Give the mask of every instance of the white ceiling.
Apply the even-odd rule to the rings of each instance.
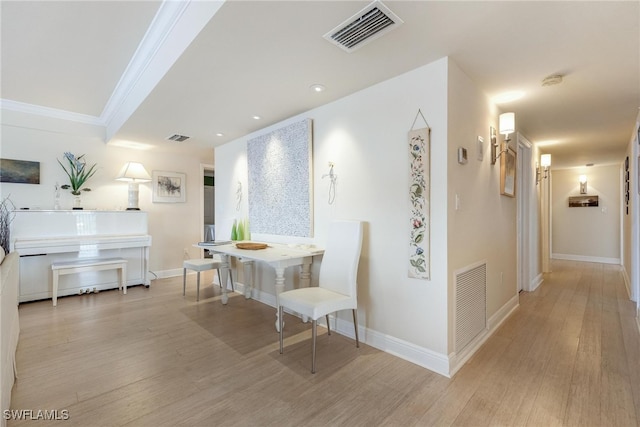
[[[385,4],[405,22],[397,29],[350,54],[322,39],[324,34],[366,6],[370,1],[229,1],[211,6],[214,2],[172,2],[171,14],[157,1],[1,1],[2,28],[1,96],[4,108],[26,108],[44,114],[52,113],[42,106],[85,116],[68,116],[82,121],[86,116],[113,127],[111,142],[128,141],[149,145],[158,150],[199,150],[213,147],[449,55],[489,97],[511,90],[524,90],[524,98],[498,107],[516,113],[517,129],[552,155],[554,167],[620,162],[633,131],[640,104],[640,2],[630,1],[577,2],[503,1],[440,2],[384,0]],[[564,82],[559,86],[541,87],[542,78],[555,73],[565,74]],[[192,138],[178,145],[164,139],[175,132]],[[308,88],[318,82],[328,89],[319,95]],[[138,48],[152,22],[155,29]],[[250,117],[256,114],[263,117],[258,122]],[[113,119],[116,109],[122,120]]]

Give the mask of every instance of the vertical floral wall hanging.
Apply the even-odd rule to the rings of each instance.
[[[420,110],[419,110],[412,127],[408,134],[408,141],[410,168],[410,182],[409,186],[410,212],[409,269],[408,274],[410,278],[430,280],[430,129]],[[418,116],[422,117],[428,127],[413,129]]]

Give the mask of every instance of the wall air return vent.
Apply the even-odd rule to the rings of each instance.
[[[323,36],[324,38],[348,52],[352,52],[383,35],[402,24],[402,20],[380,1],[375,1],[362,10]]]
[[[177,142],[182,142],[190,138],[189,136],[182,135],[178,134],[174,134],[166,138],[167,140]]]
[[[481,333],[486,330],[487,326],[486,315],[486,303],[487,285],[486,274],[487,266],[485,261],[469,266],[455,272],[454,281],[455,312],[454,317],[455,341],[455,351],[459,354]]]

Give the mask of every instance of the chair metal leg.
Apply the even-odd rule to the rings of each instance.
[[[221,289],[222,287],[222,283],[220,269],[216,269],[219,280],[219,285]]]
[[[355,333],[356,347],[359,348],[358,326],[357,317],[357,309],[353,309],[352,311],[353,313],[353,317]]]
[[[316,369],[316,347],[317,325],[317,320],[313,320],[312,323],[312,366],[311,373],[315,375]]]
[[[200,281],[200,271],[198,271],[197,274],[197,301],[199,301],[199,297]]]
[[[280,354],[284,353],[283,352],[283,307],[279,306],[278,310],[279,326],[279,336]]]
[[[183,296],[185,296],[186,286],[186,268],[183,268]]]
[[[325,316],[326,320],[328,335],[331,335],[331,331],[329,321],[329,316],[327,315]]]

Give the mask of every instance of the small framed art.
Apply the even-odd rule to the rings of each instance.
[[[153,187],[152,198],[152,202],[157,203],[182,203],[186,202],[186,174],[177,172],[159,171],[152,171],[152,178]]]

